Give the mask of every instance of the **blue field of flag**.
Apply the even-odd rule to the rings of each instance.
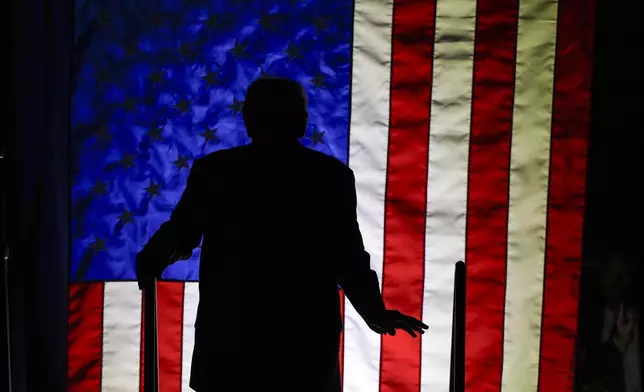
[[[280,1],[134,1],[77,1],[74,91],[72,109],[72,250],[70,277],[72,281],[135,280],[134,266],[135,254],[169,216],[182,193],[193,160],[214,151],[248,143],[241,114],[246,87],[261,75],[289,77],[300,81],[308,91],[310,120],[304,144],[346,162],[348,145],[353,4],[350,0]],[[191,259],[179,262],[167,269],[163,278],[175,280],[198,280],[198,248]]]

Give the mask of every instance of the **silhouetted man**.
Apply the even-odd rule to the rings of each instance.
[[[299,83],[286,79],[259,79],[249,87],[243,109],[244,122],[252,144],[216,152],[194,161],[184,192],[169,221],[164,223],[137,257],[137,275],[142,288],[171,262],[189,258],[202,240],[199,281],[200,299],[195,326],[195,339],[190,386],[198,392],[235,391],[326,392],[338,387],[339,338],[342,327],[338,288],[339,284],[357,311],[374,332],[395,334],[397,327],[415,336],[428,328],[418,320],[385,308],[376,274],[370,267],[369,256],[364,248],[356,217],[356,194],[353,171],[336,159],[303,147],[298,141],[304,134],[308,117],[306,94]]]

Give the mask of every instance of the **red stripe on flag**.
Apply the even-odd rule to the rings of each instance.
[[[184,282],[159,282],[157,286],[158,310],[158,334],[159,368],[159,392],[181,392],[181,386],[182,368],[181,364],[182,358],[183,328]]]
[[[582,250],[582,228],[584,209],[587,142],[589,128],[590,96],[593,50],[594,3],[583,0],[559,2],[559,13],[554,93],[549,195],[543,319],[539,381],[539,391],[573,391],[574,362]]]
[[[388,307],[418,318],[422,317],[425,223],[430,107],[435,19],[435,2],[423,0],[395,1],[393,15],[392,48],[391,102],[385,218],[383,285],[383,296]],[[383,336],[382,343],[380,385],[383,392],[417,391],[420,385],[421,353],[420,339],[414,339],[402,331],[395,337]]]
[[[466,311],[466,389],[473,391],[500,391],[503,347],[504,313],[506,278],[506,262],[510,147],[511,143],[518,9],[516,0],[478,0],[474,66],[472,120],[469,160],[466,251],[467,278]]]
[[[103,305],[104,283],[81,283],[79,284],[71,284],[69,288],[68,343],[68,371],[67,379],[69,392],[99,392],[101,388],[101,380],[103,325]]]

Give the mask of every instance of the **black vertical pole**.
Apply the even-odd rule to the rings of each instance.
[[[0,155],[0,218],[1,222],[0,227],[0,254],[2,265],[1,295],[3,299],[0,305],[0,309],[2,309],[2,325],[1,329],[3,337],[3,343],[0,347],[2,348],[3,356],[1,361],[2,367],[0,374],[1,390],[12,391],[11,374],[11,345],[9,299],[9,247],[7,237],[7,227],[6,223],[7,217],[7,197],[4,179],[6,175],[4,167],[6,158],[4,145],[2,145]]]
[[[144,392],[159,392],[158,377],[158,352],[157,295],[157,285],[155,280],[153,284],[143,290],[144,302]]]
[[[452,348],[450,368],[450,392],[463,392],[465,383],[465,310],[466,289],[465,286],[466,279],[465,270],[465,264],[462,260],[455,264],[454,287],[453,318],[452,329]]]

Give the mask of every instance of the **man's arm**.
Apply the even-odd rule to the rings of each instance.
[[[350,170],[347,178],[343,181],[341,205],[341,225],[342,235],[340,239],[342,243],[341,249],[342,255],[341,259],[339,284],[361,317],[369,324],[382,316],[386,309],[380,290],[380,286],[376,272],[371,269],[370,262],[370,256],[365,250],[357,219],[357,202],[355,186],[355,177]]]
[[[205,177],[203,173],[202,161],[196,160],[193,164],[188,178],[186,187],[179,202],[173,211],[169,220],[162,224],[158,231],[152,236],[141,252],[137,253],[137,277],[140,281],[144,277],[154,276],[158,278],[167,266],[179,260],[190,258],[194,249],[200,244],[203,233],[203,190]]]

